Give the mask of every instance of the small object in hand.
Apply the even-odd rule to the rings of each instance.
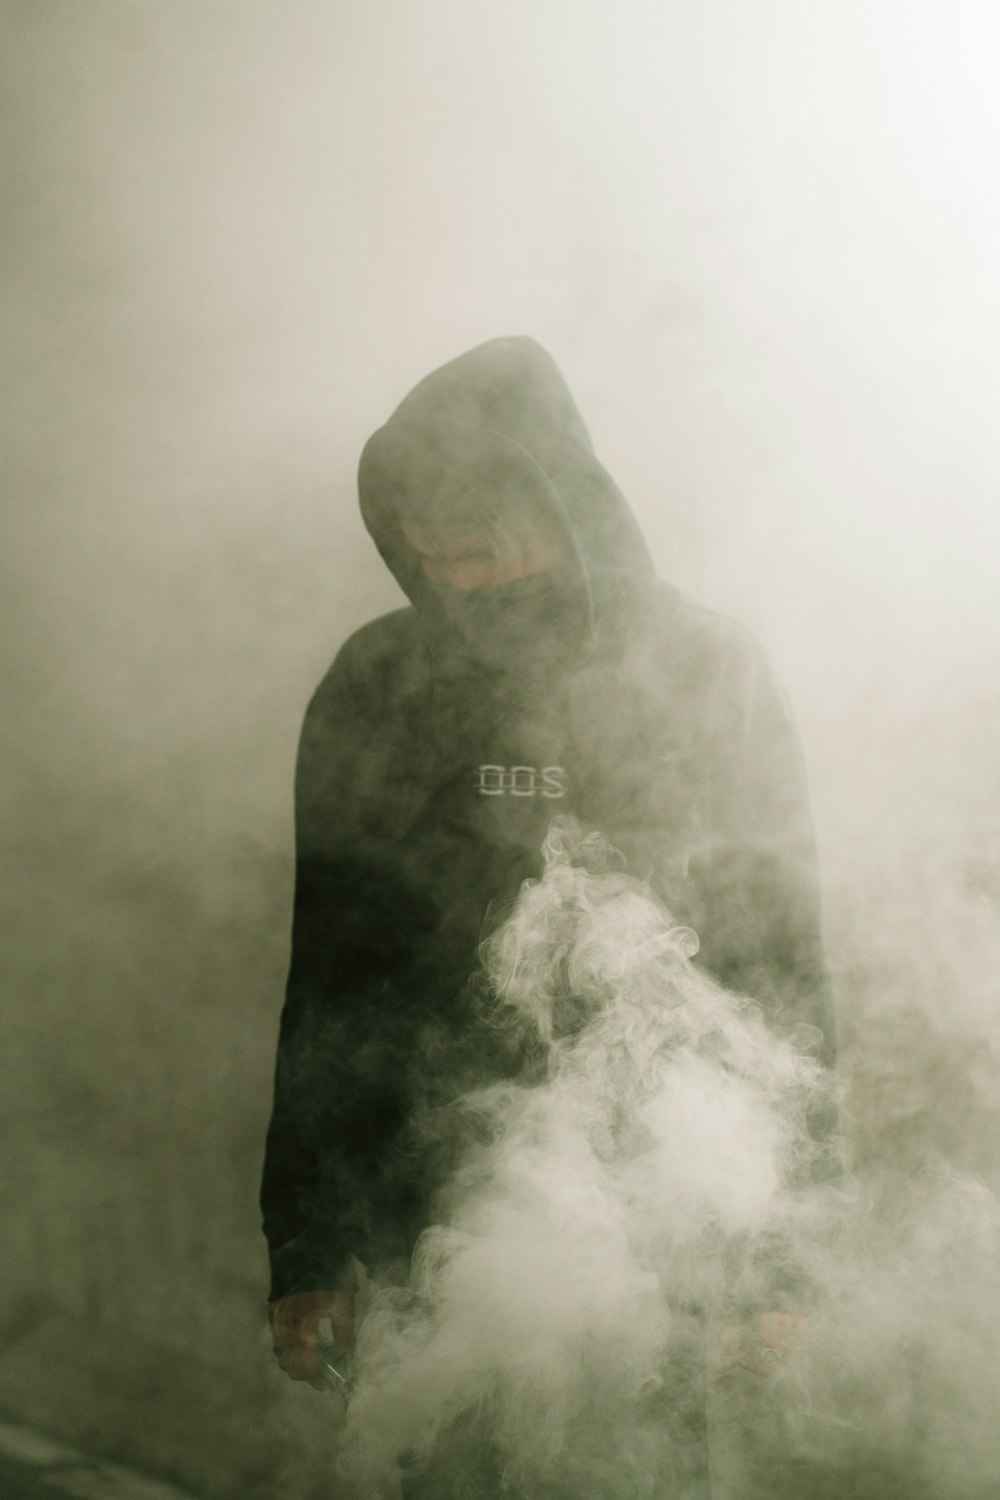
[[[775,1367],[782,1362],[783,1354],[781,1350],[773,1346],[759,1343],[753,1353],[753,1360],[767,1367]]]
[[[323,1340],[317,1340],[315,1348],[320,1375],[329,1389],[336,1390],[346,1399],[352,1388],[354,1381],[352,1356],[344,1352],[334,1343]]]

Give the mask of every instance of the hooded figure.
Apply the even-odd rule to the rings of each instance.
[[[322,681],[305,714],[296,775],[297,865],[291,960],[261,1198],[272,1269],[271,1299],[313,1315],[352,1283],[352,1256],[373,1270],[406,1261],[448,1161],[434,1145],[433,1123],[458,1094],[523,1068],[498,1035],[478,1023],[473,985],[478,944],[541,866],[541,849],[551,817],[565,812],[604,835],[623,860],[701,940],[699,962],[722,984],[759,1000],[777,1030],[795,1029],[830,1064],[835,1040],[820,935],[815,857],[800,751],[785,703],[758,645],[746,631],[657,581],[644,539],[623,495],[598,461],[568,388],[548,354],[528,338],[502,338],[473,349],[423,379],[365,446],[358,473],[361,511],[376,546],[411,602],[353,634]]]

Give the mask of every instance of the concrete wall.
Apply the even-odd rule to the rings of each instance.
[[[3,810],[12,874],[4,886],[4,1241],[0,1293],[0,1408],[221,1497],[333,1494],[334,1408],[273,1372],[260,1329],[266,1276],[254,1202],[288,939],[291,771],[299,718],[313,684],[347,631],[396,600],[356,516],[352,475],[362,441],[415,379],[441,360],[498,332],[533,332],[562,362],[608,465],[633,499],[666,575],[757,629],[783,672],[804,731],[825,865],[831,954],[838,977],[858,1161],[910,1165],[932,1151],[991,1175],[998,1065],[995,620],[996,332],[994,164],[972,155],[992,108],[975,31],[935,55],[933,8],[907,9],[905,34],[878,29],[860,4],[808,19],[794,6],[721,4],[668,19],[661,7],[402,5],[124,0],[7,0],[0,13],[7,132],[3,149],[6,495],[4,682],[8,744]]]

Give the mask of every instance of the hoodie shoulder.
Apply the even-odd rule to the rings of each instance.
[[[417,613],[413,606],[407,606],[374,619],[356,630],[343,644],[315,690],[306,716],[321,716],[331,704],[346,701],[359,713],[375,708],[400,691],[405,684],[412,685],[419,675],[423,660],[422,640]]]
[[[748,657],[760,652],[760,645],[753,633],[738,620],[719,611],[692,601],[682,594],[678,594],[677,605],[678,627],[688,639],[703,643],[705,648],[729,657]]]
[[[659,584],[652,592],[651,606],[644,627],[635,642],[632,669],[639,681],[643,681],[666,702],[702,700],[706,705],[726,701],[745,702],[761,669],[767,670],[765,654],[755,636],[738,621],[718,611],[692,601],[671,585]]]
[[[701,656],[729,660],[734,658],[746,660],[761,653],[761,647],[753,633],[735,619],[723,613],[693,601],[672,585],[661,582],[654,588],[648,622],[649,642],[657,647],[668,646],[672,652],[682,653],[693,652]]]

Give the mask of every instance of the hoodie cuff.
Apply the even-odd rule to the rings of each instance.
[[[305,1236],[287,1243],[270,1253],[271,1278],[268,1300],[274,1302],[296,1293],[319,1291],[352,1291],[356,1289],[356,1275],[351,1251],[341,1246],[319,1246],[307,1243]]]

